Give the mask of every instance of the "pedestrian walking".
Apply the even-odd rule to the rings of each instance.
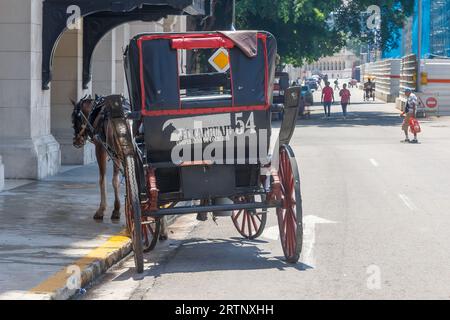
[[[371,93],[372,87],[372,83],[370,78],[369,77],[368,82],[364,83],[364,101],[369,101]]]
[[[331,116],[331,104],[335,102],[333,89],[330,86],[330,82],[326,82],[321,95],[321,102],[322,102],[324,106],[325,116],[324,118],[330,118]]]
[[[322,84],[322,78],[319,77],[317,81],[318,87],[318,88],[322,90],[323,89]]]
[[[339,78],[338,78],[334,81],[335,87],[334,85],[334,90],[340,90],[339,83]]]
[[[305,95],[303,94],[300,95],[299,104],[299,112],[298,114],[300,118],[304,118],[305,116],[306,102]]]
[[[417,108],[418,101],[417,97],[410,88],[405,88],[405,94],[407,98],[406,106],[404,111],[401,115],[404,119],[402,126],[402,130],[404,131],[405,137],[404,143],[418,143],[417,135],[420,131],[420,127],[415,119]],[[412,133],[414,134],[414,139],[410,141],[408,134],[408,130],[411,128]],[[419,126],[417,130],[416,126]]]
[[[347,84],[344,84],[342,90],[340,90],[339,94],[341,98],[341,103],[343,115],[343,118],[346,119],[347,115],[347,108],[350,103],[350,99],[351,95],[350,91],[347,88]]]

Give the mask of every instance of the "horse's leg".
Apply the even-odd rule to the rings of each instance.
[[[114,189],[115,200],[114,205],[114,210],[111,217],[112,220],[119,220],[121,215],[120,208],[121,208],[120,195],[120,171],[119,169],[120,163],[116,161],[114,163],[114,168],[112,184]]]
[[[162,240],[168,240],[169,235],[168,237],[167,223],[167,219],[164,215],[160,220],[161,225],[161,229],[159,239]]]
[[[96,156],[99,169],[99,183],[101,196],[101,200],[99,208],[96,213],[94,217],[95,220],[102,220],[104,216],[104,213],[107,207],[106,173],[107,165],[107,153],[101,145],[97,144],[95,145],[96,151]]]

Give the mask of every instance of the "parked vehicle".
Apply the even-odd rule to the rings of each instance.
[[[318,90],[318,80],[317,80],[313,78],[308,78],[307,80],[306,78],[305,85],[307,86],[312,90]]]
[[[270,33],[249,31],[246,41],[240,42],[242,34],[213,32],[203,33],[158,33],[142,34],[133,38],[125,54],[126,75],[130,93],[132,112],[122,109],[123,96],[110,96],[105,100],[114,124],[115,145],[119,147],[115,153],[121,161],[125,175],[126,196],[125,209],[127,227],[131,236],[137,273],[144,272],[144,251],[151,250],[158,237],[161,217],[172,215],[213,213],[214,217],[228,215],[241,236],[246,239],[256,239],[263,233],[270,207],[274,209],[279,225],[281,245],[287,262],[297,263],[301,254],[303,231],[300,180],[297,161],[289,144],[296,126],[301,87],[284,88],[281,80],[279,90],[284,90],[284,115],[278,135],[279,149],[273,149],[271,142],[271,122],[270,118],[277,47],[275,38]],[[180,50],[199,51],[204,49],[213,51],[227,49],[231,63],[229,69],[222,72],[210,72],[210,68],[192,68],[196,74],[182,73],[178,60]],[[135,122],[143,128],[134,133],[130,122]],[[230,154],[229,142],[239,151]],[[197,147],[201,150],[203,160],[197,159]],[[254,39],[255,43],[248,44],[247,39]],[[258,48],[256,55],[250,48]],[[210,158],[214,149],[214,161]],[[247,143],[247,138],[255,143]]]
[[[305,99],[306,105],[311,106],[315,103],[314,102],[313,93],[311,89],[308,85],[305,85],[301,87],[301,94]]]
[[[273,105],[278,106],[284,105],[285,99],[285,90],[289,88],[290,84],[289,74],[285,72],[276,72],[274,81],[273,100]],[[272,115],[272,120],[282,120],[283,114],[283,108],[282,107],[273,110]]]
[[[299,105],[299,117],[304,118],[308,118],[309,120],[311,113],[311,106],[312,106],[314,102],[313,93],[309,86],[305,85],[301,87],[301,97]]]
[[[358,85],[358,81],[355,79],[351,79],[349,83],[350,86],[352,87],[356,87]]]

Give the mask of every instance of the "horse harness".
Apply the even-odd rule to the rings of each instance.
[[[114,149],[109,146],[106,142],[106,134],[105,130],[96,130],[95,126],[96,127],[104,128],[103,124],[109,119],[110,113],[105,106],[105,97],[96,97],[96,99],[92,100],[93,107],[87,117],[84,114],[80,109],[78,111],[82,118],[83,122],[78,137],[83,136],[87,133],[88,141],[94,144],[97,142],[101,144],[106,151],[111,160],[118,159],[117,154]],[[87,100],[84,98],[80,103],[80,105],[84,103]]]

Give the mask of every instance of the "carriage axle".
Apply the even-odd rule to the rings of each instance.
[[[260,202],[252,203],[231,204],[221,205],[194,206],[173,207],[175,208],[161,209],[156,211],[150,212],[143,212],[143,216],[160,217],[170,215],[178,215],[200,213],[211,212],[224,211],[247,210],[267,209],[274,208],[278,208],[282,206],[282,203],[278,201],[269,204]]]

